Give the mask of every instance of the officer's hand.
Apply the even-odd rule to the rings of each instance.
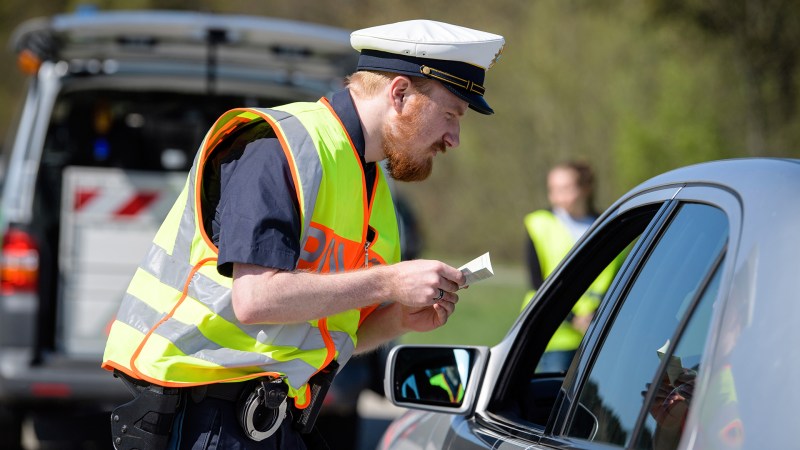
[[[412,260],[398,263],[391,266],[393,271],[391,291],[393,300],[403,305],[414,308],[429,307],[446,304],[454,305],[458,300],[457,292],[460,286],[466,282],[465,276],[461,271],[442,262],[433,260]],[[429,314],[435,312],[437,316],[444,315],[444,321],[451,307],[433,309]]]
[[[402,317],[401,322],[403,329],[408,331],[423,332],[431,331],[444,325],[455,310],[455,303],[443,300],[431,306],[419,307],[411,307],[404,305],[400,305]]]
[[[674,386],[670,383],[668,377],[665,375],[658,387],[656,394],[650,409],[650,413],[660,426],[670,428],[675,428],[680,426],[685,418],[690,403],[692,398],[696,373],[685,368],[684,371],[676,380]]]

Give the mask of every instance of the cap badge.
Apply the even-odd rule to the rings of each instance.
[[[500,59],[501,58],[504,47],[504,45],[500,47],[500,48],[494,56],[489,65],[487,69],[488,69],[494,66]]]

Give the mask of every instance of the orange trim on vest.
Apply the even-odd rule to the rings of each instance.
[[[319,329],[324,342],[326,347],[327,353],[326,358],[320,369],[315,372],[315,374],[327,366],[334,358],[336,352],[336,348],[327,326],[327,318],[323,318],[318,321],[317,326]]]
[[[225,380],[209,382],[210,383],[186,383],[166,382],[143,375],[138,372],[131,371],[124,367],[110,361],[105,361],[102,367],[107,370],[115,369],[133,378],[142,380],[162,387],[179,388],[183,388],[211,384],[215,384],[223,382],[235,382],[244,381],[264,376],[277,378],[281,376],[281,374],[277,372],[265,372],[250,374],[245,376],[229,378]]]
[[[379,304],[375,304],[367,307],[361,308],[360,309],[360,316],[358,326],[360,327],[364,320],[377,309],[380,305]]]
[[[305,395],[304,393],[303,398],[307,399],[305,403],[299,403],[298,400],[299,397],[294,397],[295,407],[299,409],[304,409],[309,406],[311,399],[310,385],[306,384]]]
[[[363,267],[363,244],[340,236],[332,229],[316,222],[311,222],[309,226],[322,232],[325,236],[325,242],[321,242],[313,236],[309,234],[304,250],[312,254],[316,252],[322,244],[330,248],[332,243],[339,243],[344,244],[343,267],[349,270]],[[297,270],[317,270],[321,273],[329,273],[328,267],[323,263],[324,259],[331,256],[323,249],[314,261],[310,261],[298,259]]]
[[[303,205],[303,200],[300,195],[301,189],[302,186],[298,177],[298,173],[293,156],[290,150],[285,137],[281,130],[276,126],[276,122],[270,117],[259,112],[259,114],[270,126],[275,133],[278,140],[283,151],[288,164],[294,185],[298,204],[302,206],[302,212],[304,215],[308,212],[305,209],[305,205]]]
[[[321,366],[314,374],[315,375],[329,365],[334,358],[336,350],[335,345],[327,327],[327,318],[323,318],[318,321],[317,326],[325,344],[327,353],[326,358]],[[305,395],[303,396],[307,401],[304,403],[298,403],[298,397],[294,398],[296,408],[300,409],[304,409],[309,406],[311,399],[310,387],[307,383]]]

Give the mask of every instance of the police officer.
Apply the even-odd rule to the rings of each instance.
[[[314,103],[296,103],[268,109],[235,109],[225,114],[210,128],[192,166],[186,186],[156,236],[148,255],[133,277],[110,332],[102,365],[124,380],[136,398],[112,412],[112,432],[115,448],[306,448],[317,410],[336,370],[355,353],[368,351],[408,331],[429,331],[444,325],[454,310],[465,275],[455,268],[436,260],[400,261],[397,219],[384,172],[375,162],[386,159],[388,176],[401,181],[421,181],[431,173],[433,157],[459,145],[460,120],[469,108],[483,114],[494,113],[484,98],[484,75],[499,57],[505,40],[499,35],[428,20],[415,20],[359,30],[351,34],[351,43],[360,53],[357,71],[348,78],[348,87]]]

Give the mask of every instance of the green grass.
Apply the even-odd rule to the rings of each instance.
[[[524,295],[528,288],[527,279],[520,268],[508,266],[494,266],[495,276],[475,284],[464,290],[459,291],[459,301],[453,314],[446,325],[436,330],[426,333],[408,333],[399,340],[404,344],[451,344],[492,346],[497,344],[505,335],[519,314]]]

